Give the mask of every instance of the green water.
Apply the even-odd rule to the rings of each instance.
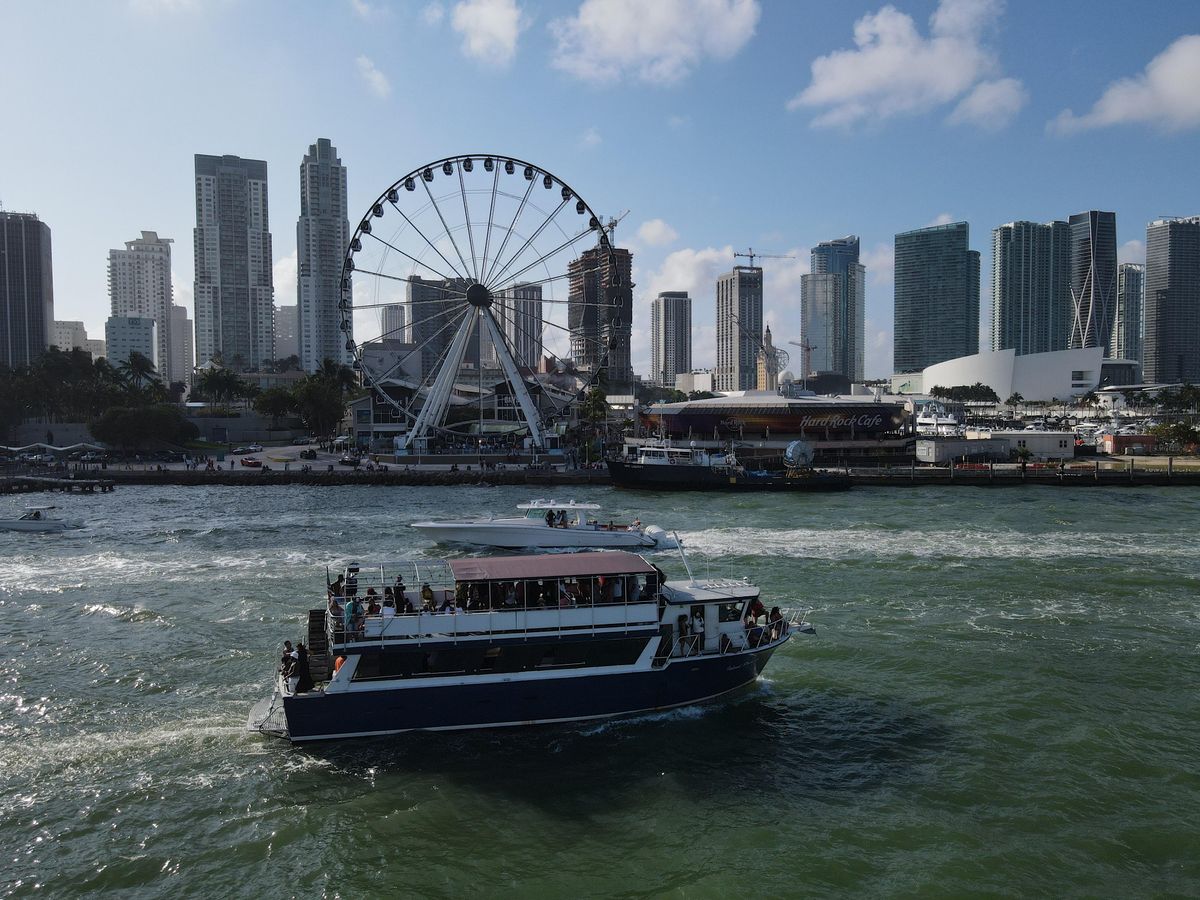
[[[572,495],[683,534],[696,570],[752,577],[769,605],[809,606],[818,631],[777,652],[757,689],[732,701],[617,722],[468,734],[430,734],[302,748],[243,732],[248,706],[265,694],[281,640],[300,638],[305,609],[320,599],[325,563],[342,557],[394,559],[405,551],[441,555],[404,526],[421,517],[507,511],[530,495],[516,488],[123,488],[111,496],[62,500],[90,529],[62,536],[0,535],[0,895],[5,896],[481,896],[1194,896],[1200,893],[1200,537],[1200,489],[865,489],[823,497],[652,495],[584,487]],[[678,556],[662,555],[656,562],[680,574]]]

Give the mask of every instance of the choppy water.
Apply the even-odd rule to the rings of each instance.
[[[573,495],[682,533],[696,569],[751,576],[762,586],[769,604],[810,606],[819,631],[776,654],[759,689],[728,703],[601,725],[397,738],[303,749],[242,732],[249,704],[265,694],[281,640],[298,637],[328,561],[434,551],[403,527],[419,517],[509,510],[528,493],[510,488],[123,488],[111,496],[60,501],[93,527],[66,536],[0,536],[0,896],[69,896],[106,890],[126,896],[793,896],[848,895],[1143,896],[1200,894],[1200,490],[859,489],[838,497],[646,495],[586,487]],[[670,571],[682,571],[673,554],[658,561]]]

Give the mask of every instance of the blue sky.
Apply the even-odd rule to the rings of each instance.
[[[1200,213],[1200,36],[1200,4],[1160,2],[934,0],[828,3],[724,0],[464,0],[460,2],[181,0],[0,4],[4,83],[0,88],[0,202],[9,210],[36,211],[53,230],[56,318],[83,320],[98,337],[107,314],[106,253],[146,229],[174,239],[176,301],[191,306],[193,204],[192,153],[227,153],[268,160],[277,303],[294,303],[294,261],[299,162],[316,137],[331,137],[349,171],[350,210],[364,209],[389,182],[426,162],[455,153],[496,152],[529,159],[566,180],[605,215],[631,209],[616,238],[635,252],[635,369],[648,370],[649,299],[660,289],[692,291],[696,366],[713,364],[713,277],[733,263],[734,248],[796,255],[796,260],[767,260],[766,311],[778,343],[799,337],[799,280],[815,242],[854,233],[861,236],[867,267],[867,374],[891,372],[892,235],[938,221],[967,220],[984,265],[982,322],[988,322],[991,228],[1014,219],[1048,220],[1091,208],[1116,210],[1122,258],[1137,262],[1150,218]]]

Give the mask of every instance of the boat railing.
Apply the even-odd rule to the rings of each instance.
[[[706,635],[688,634],[677,637],[672,643],[669,656],[675,658],[691,658],[705,656],[720,656],[738,653],[753,649],[762,649],[782,643],[796,629],[796,622],[789,616],[772,622],[749,625],[744,630],[733,632],[719,632],[714,647]]]

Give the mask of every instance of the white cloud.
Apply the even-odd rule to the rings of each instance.
[[[690,123],[688,117],[681,115],[671,115],[667,121],[668,126],[673,129],[681,129]]]
[[[189,316],[194,318],[194,288],[192,283],[187,283],[181,282],[172,270],[172,282],[173,304],[183,306],[189,310]]]
[[[438,26],[443,20],[445,13],[444,7],[438,2],[431,2],[422,9],[421,16],[425,24],[431,27]]]
[[[451,25],[462,37],[462,53],[488,65],[499,67],[507,66],[515,56],[520,32],[525,27],[520,9],[514,0],[462,0],[454,5],[451,17]]]
[[[1118,249],[1118,259],[1120,263],[1131,263],[1144,264],[1146,257],[1146,247],[1143,241],[1134,239],[1127,242]]]
[[[596,83],[611,83],[630,76],[652,84],[674,84],[685,78],[707,58],[722,60],[735,56],[753,35],[761,13],[757,0],[639,0],[584,0],[574,16],[553,20],[549,27],[557,42],[552,65],[580,79]]]
[[[1196,89],[1200,81],[1200,34],[1181,36],[1147,65],[1141,74],[1113,82],[1088,113],[1077,117],[1069,108],[1049,123],[1049,130],[1064,134],[1093,128],[1132,123],[1144,123],[1154,125],[1166,131],[1175,131],[1200,127],[1200,92]]]
[[[924,227],[931,227],[949,224],[957,221],[951,213],[947,212],[941,212]]]
[[[356,60],[357,69],[370,91],[381,99],[386,99],[390,94],[391,88],[389,80],[375,65],[371,59],[364,55],[360,55]]]
[[[371,3],[366,0],[348,0],[354,14],[365,21],[370,21],[386,14],[387,12],[386,8]]]
[[[664,291],[687,291],[695,303],[696,299],[715,296],[715,281],[718,274],[731,268],[734,262],[732,245],[721,248],[708,247],[700,250],[686,248],[670,253],[657,271],[650,273],[645,285],[643,296],[647,304],[657,294]]]
[[[660,218],[655,218],[642,223],[637,232],[637,237],[646,245],[655,247],[670,244],[678,238],[678,232]]]
[[[860,251],[860,262],[865,266],[868,279],[873,286],[885,286],[894,283],[894,243],[878,243],[872,249]]]
[[[129,0],[129,6],[134,12],[148,14],[187,12],[197,9],[201,7],[199,0]]]
[[[824,110],[812,123],[816,126],[846,127],[883,120],[898,115],[922,113],[964,97],[951,117],[953,121],[975,122],[986,108],[1012,116],[1024,101],[1024,89],[1016,79],[986,80],[997,72],[998,64],[993,52],[984,42],[984,33],[1001,14],[1002,0],[942,0],[930,19],[930,36],[921,35],[912,17],[889,5],[856,21],[854,28],[855,49],[838,50],[812,61],[812,83],[788,102],[788,110],[806,107]]]
[[[778,258],[764,260],[761,264],[764,271],[764,319],[771,325],[775,344],[785,345],[788,338],[799,338],[801,331],[801,278],[810,271],[810,251],[806,248],[792,248],[779,255],[792,258],[788,259]]]
[[[274,300],[276,305],[293,305],[297,303],[297,252],[294,248],[290,254],[276,261],[273,265],[273,278]]]
[[[947,120],[952,124],[972,124],[987,131],[997,131],[1007,126],[1028,101],[1028,93],[1020,81],[1012,77],[980,82],[967,96],[962,99]]]
[[[599,145],[603,140],[597,128],[593,126],[586,129],[579,141],[580,145],[585,148],[592,148]]]

